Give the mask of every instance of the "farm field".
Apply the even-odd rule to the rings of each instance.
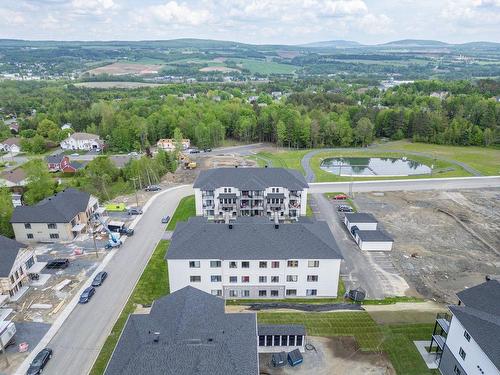
[[[147,64],[124,62],[116,62],[111,64],[89,70],[88,73],[91,75],[107,74],[116,76],[125,75],[140,75],[157,74],[163,67],[163,65],[157,64]]]
[[[82,87],[100,89],[108,89],[112,88],[125,89],[133,89],[147,87],[157,87],[162,86],[162,84],[150,83],[137,82],[113,81],[105,81],[103,82],[82,82],[74,84],[77,87]]]

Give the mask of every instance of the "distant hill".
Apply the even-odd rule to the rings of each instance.
[[[429,40],[407,39],[403,39],[405,40],[400,40],[388,42],[389,43],[380,44],[377,46],[387,46],[408,47],[447,47],[451,45],[449,44],[444,42],[433,40]]]
[[[317,48],[353,48],[360,47],[363,45],[359,43],[354,41],[340,40],[332,40],[330,41],[325,41],[315,42],[304,44],[299,45],[300,47]]]

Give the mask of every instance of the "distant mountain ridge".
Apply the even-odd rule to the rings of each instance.
[[[351,48],[360,47],[363,45],[360,43],[355,41],[341,40],[332,40],[330,41],[324,41],[314,42],[303,44],[298,45],[299,47],[320,48]]]

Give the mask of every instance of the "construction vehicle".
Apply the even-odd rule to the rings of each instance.
[[[108,249],[121,246],[122,242],[120,238],[120,234],[115,232],[111,231],[108,226],[104,221],[99,214],[94,214],[94,219],[100,223],[108,234],[109,239],[105,246],[105,249]]]
[[[183,169],[189,169],[191,170],[196,168],[197,167],[197,163],[191,160],[190,157],[183,153],[180,153],[179,156],[179,160],[181,165]]]

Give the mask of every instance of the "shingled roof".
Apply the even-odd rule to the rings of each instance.
[[[457,294],[462,304],[458,306],[449,306],[450,310],[496,367],[500,369],[500,345],[498,345],[500,334],[500,282],[494,279],[481,284],[458,293]]]
[[[234,187],[243,190],[262,190],[269,187],[284,187],[290,190],[302,190],[309,187],[303,175],[296,170],[280,168],[217,168],[203,171],[200,172],[194,184],[194,188],[199,188],[203,190],[213,190],[219,187]]]
[[[52,196],[45,199],[33,206],[19,206],[15,208],[12,216],[11,223],[69,223],[78,213],[83,212],[87,209],[88,203],[90,198],[90,194],[72,188],[68,188]]]
[[[256,321],[255,314],[224,314],[224,300],[189,286],[154,302],[150,314],[130,315],[104,374],[107,375],[134,375],[139,374],[160,375],[233,375],[258,375],[258,363]]]
[[[0,235],[0,277],[8,277],[11,271],[18,254],[20,250],[27,247],[26,245],[19,242]]]
[[[317,221],[282,224],[276,229],[274,223],[259,218],[236,222],[231,224],[232,230],[229,225],[209,222],[203,217],[193,217],[187,222],[179,222],[173,235],[166,259],[244,259],[248,260],[277,259],[343,259],[333,236],[326,222]]]

